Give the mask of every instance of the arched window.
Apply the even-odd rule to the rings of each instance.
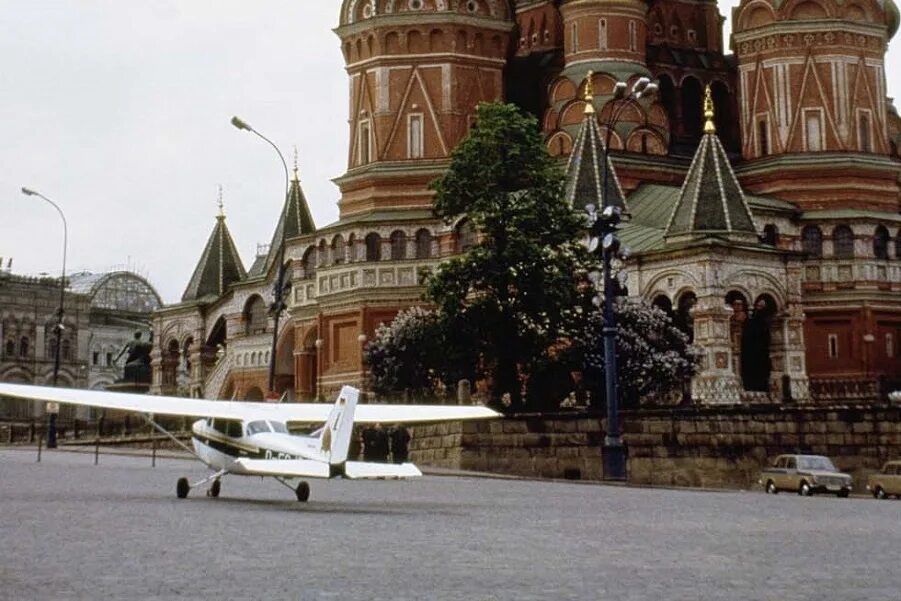
[[[850,227],[846,225],[839,225],[833,231],[833,256],[838,259],[851,259],[854,255],[854,236]]]
[[[183,365],[186,372],[189,374],[191,373],[192,364],[190,359],[193,345],[194,345],[194,341],[193,337],[188,337],[184,342],[182,350]]]
[[[406,235],[403,231],[397,230],[390,235],[391,257],[392,260],[401,260],[406,259],[406,243],[407,245]]]
[[[19,350],[19,355],[22,359],[28,357],[29,352],[30,348],[30,342],[28,337],[23,337],[20,339]]]
[[[316,247],[311,247],[306,250],[302,259],[303,279],[309,279],[314,277],[316,268],[316,262],[315,258],[316,252]]]
[[[693,318],[691,311],[694,306],[697,302],[697,297],[694,292],[688,291],[680,296],[677,303],[678,309],[674,321],[676,326],[678,327],[689,336],[689,341],[693,342],[694,333],[693,332]]]
[[[889,233],[886,227],[880,225],[876,228],[873,241],[873,250],[875,258],[886,260],[889,258]]]
[[[661,294],[653,299],[652,304],[656,307],[665,312],[671,319],[673,316],[673,309],[671,300],[665,295]]]
[[[332,255],[334,264],[340,264],[345,262],[346,247],[343,237],[339,234],[334,237],[332,243]]]
[[[175,386],[177,383],[177,370],[181,357],[179,342],[175,339],[171,339],[166,346],[166,351],[163,356],[162,371],[162,384],[165,386]]]
[[[734,125],[735,121],[732,115],[732,96],[729,92],[728,88],[722,81],[715,81],[711,83],[712,100],[715,108],[715,124],[718,136],[727,150],[739,150],[733,137]]]
[[[458,225],[456,233],[456,248],[458,253],[463,253],[467,251],[475,245],[475,231],[470,221],[465,220]]]
[[[348,262],[355,262],[357,259],[357,240],[355,234],[351,233],[348,238],[347,245],[348,248],[347,259]]]
[[[684,132],[687,138],[694,143],[700,140],[702,132],[703,87],[698,79],[689,76],[684,79],[681,86],[682,92],[682,119],[684,128]]]
[[[823,238],[821,229],[814,225],[808,225],[803,228],[802,233],[802,251],[807,254],[808,258],[822,258],[823,254]]]
[[[672,78],[665,74],[660,74],[658,81],[659,91],[658,96],[667,114],[670,124],[674,124],[678,118],[677,98],[674,84]]]
[[[266,304],[260,295],[253,295],[245,306],[244,315],[245,331],[247,335],[263,333],[266,331],[268,324],[268,318]]]
[[[432,237],[430,232],[426,229],[421,229],[416,232],[416,259],[427,259],[431,258],[431,251]]]
[[[895,258],[901,260],[901,229],[899,229],[896,235],[895,240]]]
[[[5,355],[8,357],[15,357],[15,344],[14,340],[10,339],[6,342],[5,349]]]
[[[66,361],[70,361],[72,359],[71,354],[71,343],[69,339],[64,339],[62,343],[61,352],[62,360]]]
[[[366,253],[366,261],[377,261],[381,260],[381,239],[378,233],[370,233],[365,237]]]
[[[763,243],[774,247],[778,245],[778,227],[774,224],[766,224],[763,231]]]

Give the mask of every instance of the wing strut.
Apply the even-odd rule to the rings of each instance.
[[[208,463],[190,447],[179,440],[170,432],[155,422],[153,414],[147,413],[140,413],[147,423],[151,425],[155,429],[166,436],[178,446],[206,465],[209,469],[214,469],[212,465]]]

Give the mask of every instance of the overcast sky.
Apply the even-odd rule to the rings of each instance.
[[[337,220],[338,190],[331,181],[346,169],[348,85],[337,38],[331,30],[337,25],[340,0],[0,0],[0,125],[0,257],[14,257],[13,272],[59,274],[62,250],[61,221],[53,208],[42,200],[20,194],[20,187],[31,187],[58,203],[67,217],[69,233],[68,271],[102,271],[125,265],[148,277],[167,303],[179,300],[217,215],[217,185],[222,185],[228,224],[248,268],[259,244],[270,241],[284,194],[283,170],[273,150],[261,140],[228,124],[237,114],[278,144],[290,166],[297,145],[301,180],[318,226]],[[901,65],[895,45],[890,49],[888,74]],[[897,97],[901,76],[888,80],[889,95]],[[721,4],[721,10],[729,19],[732,5]]]

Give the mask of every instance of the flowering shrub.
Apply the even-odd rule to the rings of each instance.
[[[618,298],[615,306],[617,331],[616,352],[618,384],[623,406],[634,406],[642,402],[663,402],[669,394],[681,390],[699,368],[702,349],[689,343],[688,335],[678,328],[667,313],[644,300],[632,298]],[[583,329],[574,339],[569,352],[576,361],[581,358],[583,368],[589,376],[591,388],[595,390],[595,397],[603,394],[605,365],[602,329],[604,322],[600,311],[592,311],[585,320]]]
[[[378,327],[373,338],[364,349],[364,358],[369,370],[369,383],[373,391],[379,394],[403,394],[416,397],[431,397],[436,386],[455,390],[457,381],[463,378],[473,380],[477,351],[473,344],[467,346],[463,340],[457,340],[465,337],[465,331],[459,327],[447,328],[448,321],[434,311],[415,306],[398,313],[393,321]]]

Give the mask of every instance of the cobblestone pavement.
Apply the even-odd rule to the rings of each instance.
[[[271,480],[234,477],[224,479],[221,498],[212,500],[196,489],[187,501],[175,498],[175,480],[182,474],[197,480],[206,473],[200,463],[164,458],[151,470],[149,457],[103,456],[95,468],[92,455],[47,451],[38,465],[34,451],[0,449],[0,600],[200,599],[247,600],[570,600],[757,600],[858,599],[901,600],[901,501],[765,495],[757,492],[699,492],[562,483],[430,476],[412,482],[313,482],[311,503],[299,504],[291,491]]]

